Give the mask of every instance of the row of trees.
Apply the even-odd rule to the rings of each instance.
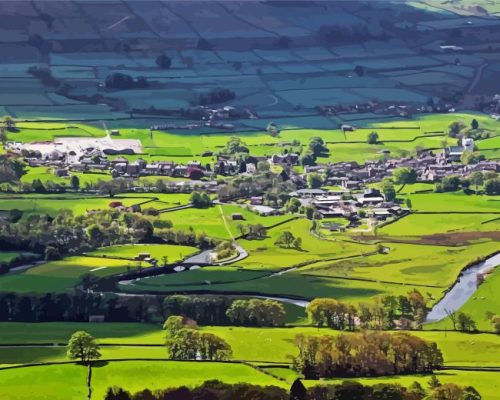
[[[105,321],[112,322],[156,322],[163,319],[168,314],[160,297],[149,296],[145,297],[132,297],[117,296],[113,294],[87,293],[87,288],[93,287],[97,278],[91,275],[85,275],[79,286],[83,289],[68,293],[53,294],[49,293],[43,295],[0,292],[0,321],[33,322],[65,321],[74,322],[88,322],[90,316],[99,315],[104,317]]]
[[[294,369],[303,374],[306,379],[312,379],[338,377],[353,377],[391,375],[411,373],[428,373],[442,366],[443,362],[442,354],[435,342],[428,342],[418,337],[405,333],[390,333],[374,331],[366,332],[359,333],[341,334],[337,336],[313,336],[297,335],[295,340],[299,353],[293,360]]]
[[[306,309],[307,313],[312,324],[322,327],[329,327],[334,329],[354,331],[358,322],[361,328],[380,329],[392,329],[396,327],[397,321],[402,328],[408,329],[413,327],[418,329],[425,320],[427,312],[426,300],[419,291],[413,290],[406,296],[396,296],[388,295],[375,298],[373,302],[362,302],[357,307],[351,304],[347,304],[337,300],[328,298],[317,298],[310,302]]]
[[[244,326],[283,326],[285,318],[285,311],[282,304],[276,301],[268,299],[233,299],[223,296],[195,296],[173,295],[165,298],[163,302],[164,310],[166,316],[179,315],[194,320],[203,325],[229,325],[234,324]]]
[[[255,385],[247,383],[228,384],[217,380],[211,380],[205,382],[199,386],[189,388],[185,386],[154,391],[148,389],[132,394],[120,387],[115,386],[108,388],[104,400],[231,400],[235,399],[242,400],[289,400],[289,394],[285,389],[275,386],[267,386]]]
[[[201,385],[193,388],[181,387],[162,390],[153,392],[148,389],[132,394],[118,386],[108,388],[104,400],[228,400],[233,399],[246,400],[383,400],[481,400],[481,396],[476,389],[470,386],[464,387],[453,383],[441,384],[424,389],[419,383],[415,382],[407,388],[398,384],[380,383],[373,385],[366,385],[353,381],[346,381],[336,384],[325,384],[317,385],[306,388],[298,378],[292,385],[289,391],[275,386],[257,386],[245,383],[231,384],[226,384],[216,380],[206,381]]]
[[[228,343],[216,335],[198,330],[195,324],[190,321],[186,321],[184,317],[180,316],[170,316],[165,322],[163,327],[166,332],[166,345],[170,358],[177,360],[198,360],[221,361],[228,360],[232,355],[232,350]]]

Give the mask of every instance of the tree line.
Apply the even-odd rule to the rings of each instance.
[[[293,358],[294,369],[303,374],[306,379],[313,379],[337,377],[357,377],[391,375],[418,373],[429,373],[443,365],[443,356],[436,343],[427,341],[407,333],[390,333],[374,331],[364,331],[360,333],[343,333],[336,336],[325,335],[321,336],[308,336],[301,334],[296,336],[295,343],[298,348],[299,354]]]
[[[293,382],[289,390],[275,386],[262,386],[249,383],[228,384],[217,380],[209,380],[198,386],[189,388],[185,386],[154,391],[147,389],[132,394],[128,391],[118,386],[108,387],[104,400],[249,400],[383,400],[481,400],[481,396],[473,386],[461,386],[454,383],[439,384],[435,386],[431,382],[426,389],[416,381],[408,387],[404,387],[398,384],[380,383],[373,385],[366,385],[353,381],[346,381],[336,384],[324,384],[307,387],[298,379]]]
[[[377,297],[371,302],[361,302],[357,307],[331,298],[316,298],[307,305],[306,311],[312,324],[321,327],[328,327],[333,329],[353,331],[357,329],[358,323],[361,328],[370,329],[392,329],[398,326],[405,329],[420,328],[426,317],[428,311],[426,301],[424,297],[418,290],[414,289],[405,296],[395,296],[389,295]]]

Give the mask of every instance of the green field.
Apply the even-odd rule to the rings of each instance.
[[[249,382],[262,385],[275,385],[280,386],[280,381],[259,372],[248,366],[237,364],[178,362],[127,361],[106,363],[96,366],[93,370],[93,396],[98,399],[104,398],[106,389],[117,384],[132,392],[148,388],[153,390],[184,385],[191,386],[201,384],[206,380],[215,378],[228,383]],[[0,371],[0,395],[2,399],[15,400],[25,400],[32,399],[35,394],[37,399],[56,400],[80,399],[86,396],[86,367],[69,364],[16,369]]]
[[[68,290],[78,283],[82,275],[89,273],[101,277],[127,271],[128,268],[134,269],[138,267],[138,262],[133,262],[129,260],[107,259],[96,257],[88,257],[74,256],[57,261],[53,261],[25,270],[4,275],[0,275],[0,291],[11,291],[21,293],[31,293],[62,292]]]
[[[151,245],[133,244],[131,245],[123,245],[111,246],[98,249],[87,254],[88,255],[94,257],[102,257],[108,259],[119,259],[123,258],[128,259],[132,259],[142,253],[149,253],[152,258],[156,258],[161,265],[164,255],[169,263],[175,262],[183,259],[190,255],[194,254],[199,250],[195,248],[187,246],[169,245],[165,244],[159,245]]]

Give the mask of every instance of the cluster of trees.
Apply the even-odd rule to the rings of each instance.
[[[452,323],[453,329],[457,331],[468,332],[475,332],[477,329],[476,324],[471,315],[463,312],[447,311],[445,312]]]
[[[375,298],[373,302],[361,302],[357,307],[351,304],[347,304],[334,299],[326,298],[316,298],[308,304],[306,310],[310,320],[314,325],[329,327],[335,329],[352,331],[356,329],[356,321],[359,321],[360,328],[379,329],[394,329],[398,321],[401,327],[406,329],[415,328],[420,328],[426,317],[427,311],[426,300],[419,291],[413,290],[406,296],[396,296],[388,295]]]
[[[442,384],[438,381],[437,386],[430,380],[427,391],[416,381],[407,388],[403,387],[398,384],[391,384],[381,383],[370,386],[365,386],[358,382],[352,381],[345,381],[339,384],[333,385],[320,385],[311,387],[297,392],[304,393],[302,396],[290,397],[294,400],[382,400],[380,399],[390,400],[481,400],[481,396],[476,389],[470,386],[464,387],[452,383]]]
[[[23,265],[38,259],[39,257],[38,255],[30,253],[20,253],[20,254],[10,259],[11,260],[0,261],[0,274],[4,274],[10,271],[12,268]]]
[[[54,259],[55,251],[61,255],[78,253],[102,246],[138,242],[150,239],[153,233],[153,226],[149,219],[139,213],[123,213],[113,209],[96,211],[75,216],[71,210],[61,210],[54,218],[44,214],[29,214],[14,222],[7,222],[0,225],[0,243],[11,248],[40,253],[49,253],[47,259]]]
[[[172,63],[172,59],[167,55],[165,54],[161,54],[156,58],[155,62],[158,67],[162,69],[168,69],[170,68]]]
[[[302,154],[300,160],[301,165],[305,166],[308,165],[315,165],[317,157],[327,157],[329,153],[329,149],[326,146],[324,140],[320,137],[312,137],[306,150]]]
[[[205,382],[199,386],[190,388],[183,386],[176,388],[171,388],[152,392],[148,389],[132,394],[125,390],[119,387],[109,387],[103,400],[230,400],[234,399],[243,400],[289,400],[289,394],[285,389],[275,386],[266,386],[254,385],[246,383],[227,384],[217,380],[211,380]]]
[[[217,245],[219,241],[206,235],[204,232],[195,232],[191,226],[188,231],[171,228],[157,228],[158,223],[162,220],[158,220],[153,222],[155,236],[170,244],[174,244],[198,247],[203,250],[212,248]],[[169,221],[162,221],[165,222]]]
[[[112,73],[106,77],[105,82],[105,87],[109,89],[125,90],[129,89],[140,88],[145,88],[150,86],[145,77],[139,77],[135,79],[131,76],[126,74],[120,73]]]
[[[200,360],[221,361],[228,360],[232,355],[231,348],[228,343],[216,335],[209,333],[200,331],[196,329],[196,325],[180,316],[171,316],[164,322],[164,328],[167,332],[166,341],[166,346],[171,358],[177,360]]]
[[[274,243],[277,246],[283,248],[290,248],[301,249],[302,245],[302,240],[300,237],[296,237],[289,231],[283,231],[278,237]]]
[[[479,139],[485,139],[491,136],[489,132],[479,128],[479,122],[474,117],[468,127],[463,121],[455,121],[451,123],[448,127],[448,135],[449,137],[461,139],[463,137],[470,137],[476,140]]]
[[[167,313],[160,297],[130,297],[118,296],[111,294],[87,293],[86,289],[95,287],[97,277],[90,275],[84,275],[79,286],[84,290],[76,290],[72,292],[53,294],[49,293],[41,295],[35,294],[24,294],[5,292],[0,292],[0,321],[33,322],[67,321],[72,322],[88,322],[91,315],[102,315],[107,322],[156,322],[163,319]]]
[[[163,302],[163,310],[165,317],[175,315],[179,315],[196,321],[202,325],[228,325],[235,324],[243,326],[279,326],[284,325],[285,311],[281,303],[267,299],[232,299],[225,296],[195,296],[173,295],[165,298]]]
[[[206,192],[193,191],[190,196],[190,203],[196,208],[205,208],[209,207],[212,203],[212,202],[209,196]]]
[[[249,150],[246,144],[238,137],[231,137],[226,144],[226,146],[222,151],[223,154],[227,154],[232,155],[240,153],[249,153]]]
[[[417,381],[406,388],[398,384],[380,383],[373,385],[364,385],[355,381],[346,381],[336,384],[327,384],[316,385],[306,388],[298,378],[292,384],[289,391],[275,386],[257,386],[245,383],[231,384],[226,384],[216,380],[207,381],[198,387],[190,388],[184,387],[172,388],[153,392],[148,389],[132,394],[119,387],[109,387],[106,393],[105,400],[227,400],[231,399],[246,400],[379,400],[481,400],[481,396],[476,389],[470,386],[466,387],[459,386],[453,383],[442,384],[438,381],[430,381],[427,389],[423,388]]]
[[[261,224],[249,224],[245,225],[241,224],[238,224],[237,228],[242,236],[243,236],[247,239],[252,240],[258,240],[263,239],[267,237],[267,229]]]
[[[250,299],[248,300],[235,300],[226,312],[226,314],[232,324],[244,326],[255,326],[259,327],[270,326],[284,326],[286,313],[282,304],[276,301],[268,299]]]
[[[337,336],[313,336],[297,335],[295,340],[299,353],[293,360],[294,369],[302,373],[306,379],[312,379],[338,377],[354,377],[392,375],[412,373],[428,373],[442,366],[443,360],[442,354],[435,342],[428,342],[418,337],[405,333],[390,333],[374,331],[367,331],[358,333],[341,334]]]
[[[208,92],[202,93],[199,96],[198,100],[200,105],[207,105],[227,102],[231,100],[235,99],[236,96],[234,92],[228,89],[222,88],[214,88]]]
[[[0,155],[0,183],[13,183],[18,182],[21,177],[25,172],[25,164],[17,158],[8,157],[7,155]]]
[[[500,179],[495,172],[489,172],[483,173],[479,171],[475,171],[468,178],[462,178],[458,176],[454,175],[445,176],[441,181],[435,185],[435,192],[453,192],[462,189],[466,190],[473,186],[478,193],[479,187],[484,184],[484,192],[488,195],[495,195],[500,194]]]
[[[217,259],[218,260],[220,260],[227,259],[236,255],[237,255],[237,252],[232,242],[230,241],[223,241],[216,246],[215,251]]]

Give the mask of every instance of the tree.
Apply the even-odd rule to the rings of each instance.
[[[477,130],[479,126],[479,124],[477,120],[477,119],[474,118],[471,122],[471,128],[475,130]]]
[[[500,181],[499,177],[494,179],[489,179],[485,181],[484,187],[485,193],[489,195],[496,195],[500,194]]]
[[[272,137],[276,137],[279,136],[280,131],[276,123],[272,122],[270,122],[267,126],[266,130]]]
[[[462,130],[466,128],[466,126],[463,122],[459,121],[455,121],[451,123],[448,128],[448,135],[451,137],[456,137],[460,134]]]
[[[320,188],[323,184],[323,180],[321,176],[319,174],[315,173],[311,173],[307,175],[307,181],[309,188],[313,189]]]
[[[395,184],[402,184],[400,185],[412,184],[416,182],[417,178],[417,173],[413,168],[405,167],[401,167],[403,168],[398,168],[393,171],[393,180]]]
[[[295,239],[294,235],[290,232],[288,231],[284,231],[277,239],[274,244],[280,247],[284,248],[288,248],[292,247],[293,243],[294,243]]]
[[[442,385],[441,384],[441,383],[435,375],[432,375],[428,382],[428,386],[430,389],[434,389]]]
[[[464,151],[461,156],[460,158],[461,162],[465,165],[477,164],[478,162],[483,160],[485,159],[484,155],[480,154],[479,152],[465,151]]]
[[[460,331],[467,332],[471,332],[476,330],[476,324],[475,322],[470,315],[462,312],[459,312],[457,316],[457,320],[458,328]]]
[[[191,194],[190,199],[190,203],[196,208],[204,208],[209,207],[212,203],[210,198],[206,192],[202,192],[194,191]]]
[[[410,198],[407,198],[405,202],[406,203],[406,207],[409,209],[413,208],[412,207],[412,202]]]
[[[131,398],[130,393],[129,393],[122,388],[121,387],[113,386],[114,387],[109,387],[104,398],[104,400],[131,400]]]
[[[307,398],[307,390],[299,378],[297,378],[292,384],[290,390],[290,400],[306,400]]]
[[[317,136],[311,138],[308,148],[314,157],[320,157],[325,156],[329,153],[329,149],[326,147],[324,142],[322,138]]]
[[[379,136],[377,132],[373,131],[372,132],[368,134],[367,139],[367,143],[370,144],[377,144],[378,142]]]
[[[162,69],[168,69],[171,67],[172,61],[170,57],[165,54],[162,54],[158,56],[155,61],[157,66]]]
[[[382,180],[381,189],[381,190],[384,195],[386,201],[394,201],[396,197],[396,192],[393,183],[390,179],[386,178]]]
[[[479,186],[483,185],[484,181],[484,177],[483,173],[479,171],[476,171],[472,173],[469,178],[472,186],[473,185],[474,185],[476,189],[476,192],[478,192]]]
[[[80,185],[79,179],[78,176],[74,175],[72,175],[70,180],[70,184],[71,186],[74,190],[78,190]]]
[[[169,316],[167,320],[165,321],[163,325],[163,329],[167,332],[167,334],[172,336],[176,334],[182,329],[184,329],[184,320],[182,316],[171,315],[173,316]]]
[[[453,310],[451,310],[445,309],[445,312],[448,317],[452,323],[453,329],[453,330],[457,330],[457,316],[455,311]]]
[[[59,250],[55,247],[51,246],[47,246],[45,249],[44,256],[45,261],[59,260],[61,257]]]
[[[67,355],[70,359],[75,360],[79,360],[83,363],[88,364],[93,360],[98,359],[102,356],[99,351],[99,347],[95,340],[95,338],[88,333],[84,331],[76,331],[71,337],[68,343],[67,348]]]
[[[238,137],[231,137],[228,141],[224,150],[222,151],[227,154],[245,153],[249,153],[249,150],[245,143]]]

